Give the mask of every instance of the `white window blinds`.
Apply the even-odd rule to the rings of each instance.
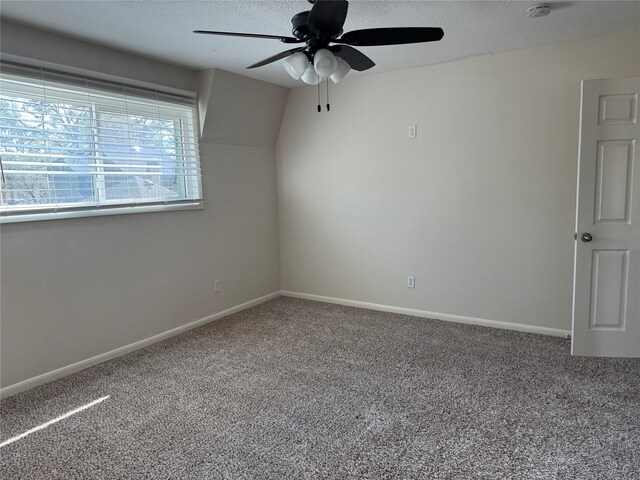
[[[127,86],[16,65],[2,64],[0,70],[0,154],[4,175],[0,198],[0,214],[5,217],[35,213],[126,208],[159,205],[199,204],[202,198],[195,100]]]

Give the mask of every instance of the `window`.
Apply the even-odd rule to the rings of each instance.
[[[4,176],[0,198],[0,213],[4,222],[61,217],[200,207],[202,198],[199,154],[196,132],[196,113],[194,100],[130,87],[42,70],[3,64],[0,79],[0,155]]]

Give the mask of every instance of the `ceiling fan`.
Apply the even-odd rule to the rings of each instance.
[[[382,46],[440,41],[444,34],[442,28],[432,27],[408,27],[364,29],[351,31],[343,34],[343,26],[347,17],[348,5],[347,0],[307,0],[313,5],[311,10],[298,13],[292,19],[292,37],[274,35],[198,30],[193,33],[258,38],[275,39],[287,44],[295,44],[304,43],[305,45],[279,53],[247,67],[249,69],[260,67],[285,58],[285,69],[295,79],[301,79],[306,83],[315,85],[325,78],[330,78],[335,83],[341,80],[350,70],[365,71],[376,65],[371,59],[352,46]]]

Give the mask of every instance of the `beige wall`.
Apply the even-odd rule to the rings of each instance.
[[[222,140],[205,132],[201,144],[205,206],[204,210],[152,213],[7,224],[0,228],[0,322],[1,383],[4,387],[126,345],[278,290],[280,283],[275,164],[275,135],[272,127],[248,122],[241,135],[230,133]],[[203,96],[210,99],[206,122],[218,123],[222,117],[236,126],[253,113],[236,102],[216,103],[216,98],[224,94],[233,99],[262,94],[271,100],[253,106],[259,113],[279,126],[288,90],[254,80],[238,82],[235,75],[220,70],[200,75],[199,87]],[[149,61],[124,55],[118,58],[118,75],[127,74],[127,64],[134,79],[146,80],[137,63]],[[155,70],[165,72],[170,87],[184,87],[183,81],[170,82],[170,78],[183,79],[184,70],[157,64]],[[90,46],[77,42],[77,52],[88,55],[87,63],[93,66]],[[213,291],[213,279],[221,279],[222,291],[215,295]],[[63,48],[70,48],[69,39],[60,39]],[[7,31],[3,29],[2,49],[8,48],[4,36]],[[74,60],[76,67],[83,62],[81,56]],[[119,53],[111,51],[108,58],[118,57]]]
[[[284,290],[471,317],[570,330],[571,319],[573,235],[581,79],[634,76],[640,74],[640,34],[637,29],[616,34],[427,67],[349,79],[331,89],[331,113],[316,113],[316,88],[297,88],[290,93],[277,148],[282,286]],[[408,140],[408,126],[418,125],[418,139]],[[407,275],[416,275],[416,289],[406,289]]]
[[[123,52],[43,31],[6,21],[1,21],[0,26],[0,50],[3,59],[13,61],[38,61],[52,66],[63,65],[68,72],[77,69],[83,73],[94,72],[100,76],[124,77],[131,83],[139,82],[161,86],[164,90],[171,89],[186,91],[194,90],[194,76],[192,71]]]
[[[117,348],[280,289],[481,318],[566,329],[570,326],[572,248],[580,79],[639,75],[640,33],[636,31],[453,63],[346,80],[332,89],[332,113],[316,113],[315,88],[296,88],[289,96],[286,89],[220,71],[193,72],[50,34],[3,23],[1,49],[15,58],[32,58],[182,90],[199,89],[201,107],[204,210],[73,219],[2,225],[0,232],[0,380],[3,387]],[[406,129],[417,123],[418,139],[408,140]],[[405,288],[408,274],[416,275],[416,290]],[[213,294],[214,278],[222,279],[222,293]],[[278,169],[278,201],[276,195],[276,156]]]

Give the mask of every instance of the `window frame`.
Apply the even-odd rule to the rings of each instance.
[[[104,187],[105,175],[93,175],[103,187],[101,191],[99,186],[93,185],[98,204],[70,203],[59,205],[45,204],[0,211],[0,224],[72,218],[155,212],[204,209],[199,138],[197,103],[191,98],[162,93],[164,106],[173,103],[163,98],[175,98],[183,101],[175,102],[191,110],[189,117],[162,112],[157,90],[145,89],[135,86],[128,87],[124,84],[117,84],[98,79],[91,79],[92,83],[108,84],[122,90],[129,88],[156,95],[155,106],[150,102],[148,97],[142,95],[126,94],[126,109],[122,109],[122,102],[111,97],[109,89],[105,88],[101,96],[99,88],[93,87],[89,90],[83,91],[73,83],[65,84],[62,80],[46,81],[55,88],[56,94],[65,93],[55,98],[62,98],[66,101],[90,105],[91,109],[92,151],[92,165],[96,167],[93,173],[98,172],[101,160],[100,133],[100,112],[106,112],[116,115],[146,115],[155,120],[168,120],[173,121],[177,139],[189,141],[180,143],[180,154],[176,153],[177,164],[185,171],[194,168],[198,170],[198,175],[177,174],[180,191],[184,191],[185,198],[144,201],[136,198],[107,200]],[[26,99],[42,97],[42,90],[33,84],[15,82],[12,86],[10,95],[24,95]],[[36,76],[2,72],[3,76],[33,81]],[[76,81],[80,79],[87,81],[87,77],[54,72],[58,76],[67,76]],[[25,69],[42,72],[41,68],[19,66]],[[189,149],[193,149],[195,153],[191,155],[184,152]],[[197,160],[194,164],[189,161],[192,156]],[[192,135],[186,134],[189,129]]]

